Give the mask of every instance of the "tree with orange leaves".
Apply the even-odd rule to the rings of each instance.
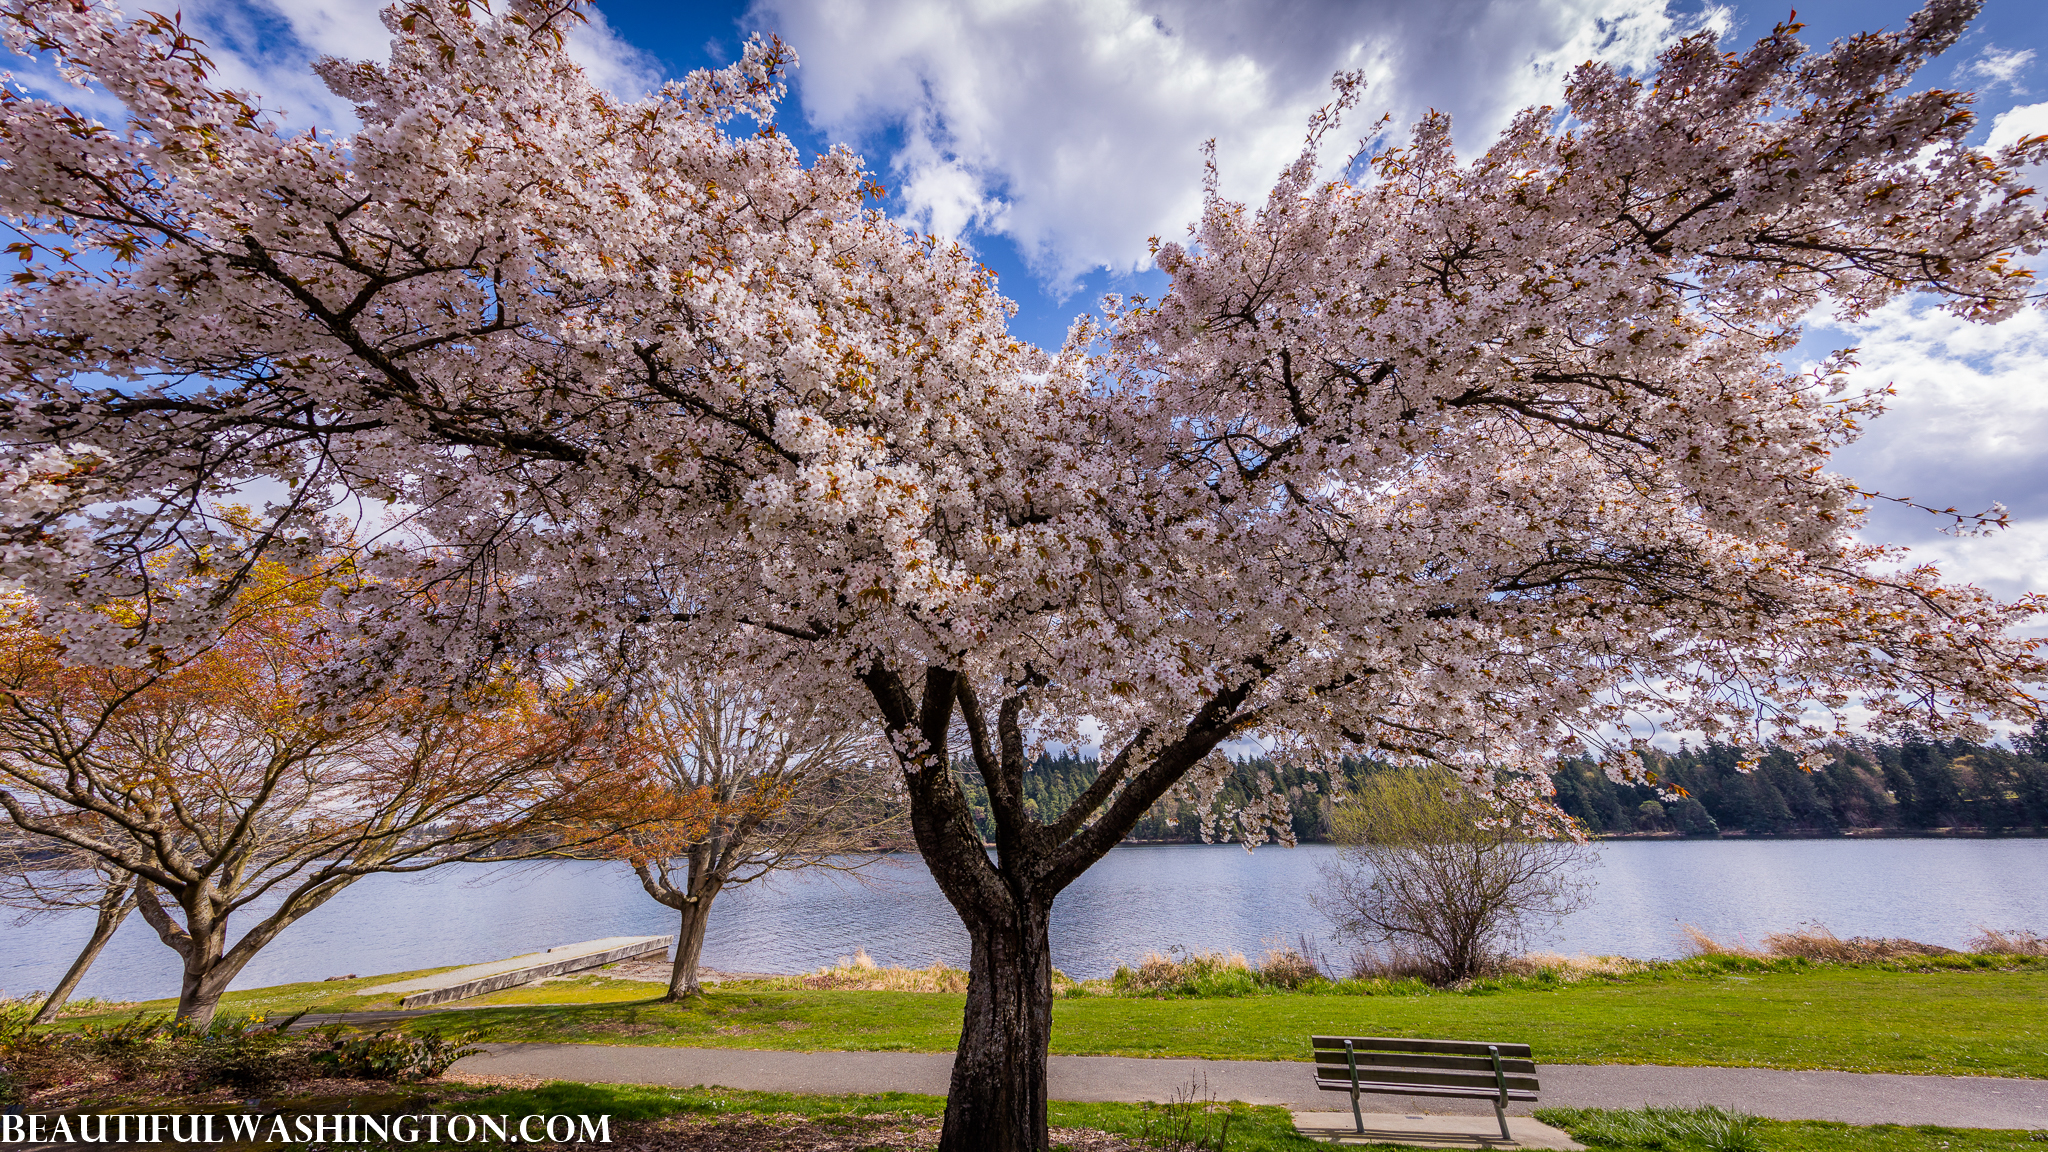
[[[161,658],[140,668],[70,665],[60,640],[39,628],[34,604],[15,602],[0,621],[0,807],[18,828],[134,879],[137,909],[182,962],[178,1017],[204,1028],[235,975],[280,932],[367,874],[416,872],[459,861],[506,858],[508,842],[525,837],[517,855],[561,847],[554,831],[601,790],[610,770],[597,753],[595,710],[556,707],[535,683],[506,676],[485,681],[457,697],[395,689],[340,702],[320,692],[317,674],[349,656],[319,595],[343,574],[277,569],[255,585],[216,641],[181,659]],[[256,917],[235,939],[229,920]],[[148,604],[121,604],[110,611],[144,611]]]
[[[777,872],[808,868],[858,869],[907,837],[902,804],[890,801],[891,753],[871,734],[826,725],[814,710],[776,706],[762,693],[708,680],[662,676],[631,705],[614,748],[618,763],[632,766],[634,786],[612,791],[613,832],[602,842],[606,854],[630,863],[648,895],[681,915],[667,999],[673,1001],[701,993],[698,970],[711,908],[719,892]]]

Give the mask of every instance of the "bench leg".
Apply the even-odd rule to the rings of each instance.
[[[1488,1044],[1488,1051],[1492,1062],[1498,1093],[1494,1101],[1494,1105],[1502,1139],[1506,1141],[1512,1141],[1505,1110],[1508,1098],[1508,1092],[1498,1046]]]
[[[1360,1090],[1355,1048],[1351,1039],[1345,1039],[1344,1044],[1347,1054],[1351,1084],[1351,1098],[1356,1134],[1364,1135],[1359,1100]]]

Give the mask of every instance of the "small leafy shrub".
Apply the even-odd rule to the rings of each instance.
[[[273,1023],[265,1017],[218,1016],[206,1032],[183,1046],[201,1087],[221,1086],[250,1091],[265,1089],[279,1083],[306,1077],[311,1073],[306,1039],[290,1035],[287,1031],[303,1012]]]
[[[1543,1109],[1537,1118],[1567,1130],[1575,1139],[1601,1146],[1657,1152],[1762,1152],[1761,1118],[1708,1105],[1696,1108],[1647,1107],[1631,1110],[1573,1109]]]
[[[170,1072],[183,1062],[175,1049],[179,1042],[193,1039],[194,1028],[165,1014],[148,1015],[138,1014],[128,1020],[110,1024],[87,1025],[78,1032],[77,1044],[93,1063],[108,1068],[120,1079],[131,1080]]]
[[[166,1091],[227,1087],[251,1092],[312,1074],[308,1059],[314,1038],[287,1032],[298,1015],[274,1021],[262,1016],[220,1015],[204,1032],[166,1015],[139,1015],[121,1022],[89,1025],[72,1034],[30,1028],[34,1006],[0,1003],[0,1104],[28,1103],[31,1095],[42,1090],[112,1078],[129,1082],[153,1081]]]
[[[431,1034],[415,1036],[383,1030],[366,1035],[351,1029],[338,1029],[324,1033],[329,1048],[312,1054],[312,1062],[330,1068],[336,1076],[358,1079],[393,1080],[419,1080],[439,1076],[462,1057],[482,1051],[471,1043],[481,1034],[471,1031],[447,1038]]]
[[[26,1103],[29,1086],[25,1076],[15,1069],[35,1055],[33,1049],[39,1047],[44,1039],[31,1031],[29,1025],[35,1010],[27,1001],[0,1001],[0,1106]]]

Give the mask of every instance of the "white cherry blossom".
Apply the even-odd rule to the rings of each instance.
[[[2039,300],[2021,260],[2044,235],[2019,173],[2048,159],[2048,137],[1975,152],[1967,95],[1908,87],[1916,69],[1959,37],[1977,4],[1934,0],[1903,29],[1808,53],[1788,26],[1734,55],[1706,34],[1679,43],[1648,77],[1580,68],[1563,111],[1534,108],[1470,162],[1440,117],[1340,182],[1317,180],[1320,147],[1362,91],[1350,76],[1262,205],[1211,196],[1187,240],[1154,248],[1172,284],[1161,300],[1117,300],[1051,355],[1012,340],[992,277],[959,249],[892,224],[859,160],[841,149],[806,163],[772,124],[792,52],[757,39],[739,62],[625,103],[594,87],[561,49],[572,6],[411,0],[390,10],[391,61],[319,67],[364,124],[351,138],[285,131],[249,95],[223,91],[175,21],[50,0],[7,0],[0,23],[15,50],[48,53],[130,109],[116,126],[14,88],[0,95],[0,200],[24,265],[4,299],[6,562],[85,662],[203,643],[254,552],[321,555],[341,510],[388,503],[395,523],[361,548],[372,576],[347,613],[373,632],[333,691],[460,679],[494,663],[625,644],[885,725],[900,756],[920,849],[974,939],[972,982],[943,1148],[1043,1149],[1051,901],[1170,789],[1214,793],[1220,745],[1256,735],[1304,756],[1349,751],[1450,763],[1513,818],[1543,819],[1544,768],[1587,743],[1628,771],[1626,731],[1651,723],[1810,754],[1857,714],[1959,736],[2037,714],[2042,662],[2011,630],[2041,610],[1908,569],[1856,534],[1868,495],[1827,466],[1884,400],[1845,391],[1841,359],[1800,375],[1779,362],[1816,306],[1856,318],[1907,292],[1935,293],[1959,317],[1993,323]],[[1082,731],[1101,733],[1104,772],[1069,812],[1032,819],[1020,791],[1029,742]],[[961,738],[988,785],[997,853],[985,852],[948,764]],[[90,609],[167,575],[193,594],[139,623]],[[255,537],[219,529],[216,505],[246,491],[276,491]],[[1277,795],[1233,815],[1250,832],[1285,820]]]

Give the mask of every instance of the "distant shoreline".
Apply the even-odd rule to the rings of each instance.
[[[1589,835],[1591,841],[1777,841],[1796,840],[1819,841],[1844,840],[2028,840],[2048,838],[2048,832],[2032,830],[1990,831],[1972,828],[1904,829],[1881,828],[1855,828],[1836,831],[1797,830],[1780,833],[1753,833],[1741,831],[1726,831],[1713,835],[1698,836],[1675,832],[1594,833]],[[1165,840],[1126,839],[1117,846],[1167,847],[1172,846],[1202,846],[1204,842],[1177,839]],[[1302,840],[1301,845],[1340,846],[1331,840]],[[1236,841],[1214,841],[1213,845],[1240,844]]]
[[[1675,832],[1600,833],[1590,837],[1595,841],[1618,840],[1642,841],[1647,840],[1741,841],[1746,840],[1896,840],[1922,839],[2011,840],[2048,838],[2048,833],[2032,830],[1991,831],[1975,828],[1903,829],[1882,828],[1853,828],[1833,832],[1811,831],[1790,831],[1782,833],[1752,833],[1740,831],[1728,831],[1706,836],[1691,836]]]

